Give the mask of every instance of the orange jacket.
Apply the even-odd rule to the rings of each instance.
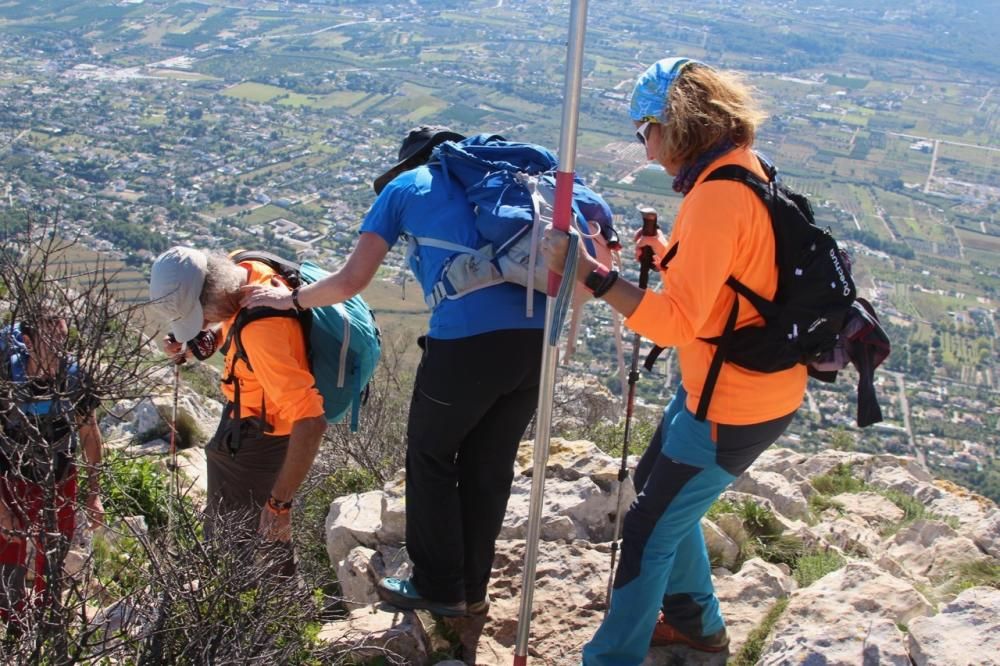
[[[259,418],[263,399],[267,422],[273,426],[272,435],[281,436],[290,434],[294,422],[306,418],[324,415],[322,398],[317,389],[308,364],[304,337],[300,324],[292,318],[272,317],[250,322],[242,329],[242,342],[253,367],[252,373],[244,362],[237,362],[235,368],[235,380],[240,382],[241,418],[251,417]],[[277,275],[270,267],[254,260],[238,264],[248,271],[248,284],[270,284],[271,279]],[[225,359],[223,377],[228,377],[233,368],[236,347],[233,343]],[[224,340],[235,320],[235,316],[222,324],[221,336]],[[228,400],[233,401],[234,393],[232,385],[222,384],[222,391]]]
[[[625,324],[659,346],[677,348],[682,382],[688,393],[687,408],[696,411],[709,365],[717,347],[699,339],[721,335],[736,294],[724,281],[731,275],[765,298],[772,299],[777,288],[774,237],[767,208],[745,184],[729,181],[702,182],[714,169],[726,164],[737,164],[749,169],[762,178],[767,179],[750,149],[735,149],[707,166],[680,206],[667,247],[677,246],[677,253],[661,273],[662,291],[647,290],[639,306]],[[778,373],[756,373],[725,362],[711,398],[707,420],[730,425],[756,424],[795,412],[803,398],[808,374],[802,364]],[[737,327],[763,324],[763,320],[750,303],[741,297]]]

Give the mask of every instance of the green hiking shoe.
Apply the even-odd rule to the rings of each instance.
[[[422,597],[410,580],[391,577],[381,579],[376,587],[376,592],[383,601],[400,609],[413,610],[423,609],[440,616],[453,617],[464,616],[468,612],[465,601],[449,602],[439,602]]]

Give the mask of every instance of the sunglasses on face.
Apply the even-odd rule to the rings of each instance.
[[[649,129],[655,122],[647,120],[640,125],[636,130],[635,135],[637,140],[641,145],[645,146],[647,142],[647,136]]]

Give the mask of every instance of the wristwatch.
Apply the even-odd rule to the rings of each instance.
[[[600,265],[590,272],[584,280],[584,286],[589,289],[595,298],[603,297],[611,288],[617,280],[619,275],[617,271],[608,269],[602,265]]]
[[[585,277],[584,286],[593,294],[603,283],[607,277],[609,272],[607,268],[602,265],[598,265]]]
[[[299,293],[299,287],[295,287],[291,293],[291,299],[294,307],[299,314],[307,309],[302,307],[298,299]]]

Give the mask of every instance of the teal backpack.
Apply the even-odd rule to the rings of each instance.
[[[357,432],[361,405],[367,400],[369,384],[381,354],[381,336],[372,312],[359,294],[341,303],[298,312],[263,307],[240,310],[220,350],[227,354],[230,344],[236,344],[236,359],[241,360],[252,370],[252,365],[241,342],[241,331],[249,322],[268,317],[290,317],[300,321],[304,333],[311,371],[323,400],[325,416],[329,423],[340,423],[350,411],[352,432]],[[302,284],[311,284],[330,274],[310,262],[298,264],[264,251],[240,251],[230,256],[234,262],[258,261],[272,268],[294,288]],[[235,414],[240,414],[239,399],[239,382],[235,381],[231,369],[230,376],[222,380],[233,385]],[[266,416],[262,406],[262,420]]]

